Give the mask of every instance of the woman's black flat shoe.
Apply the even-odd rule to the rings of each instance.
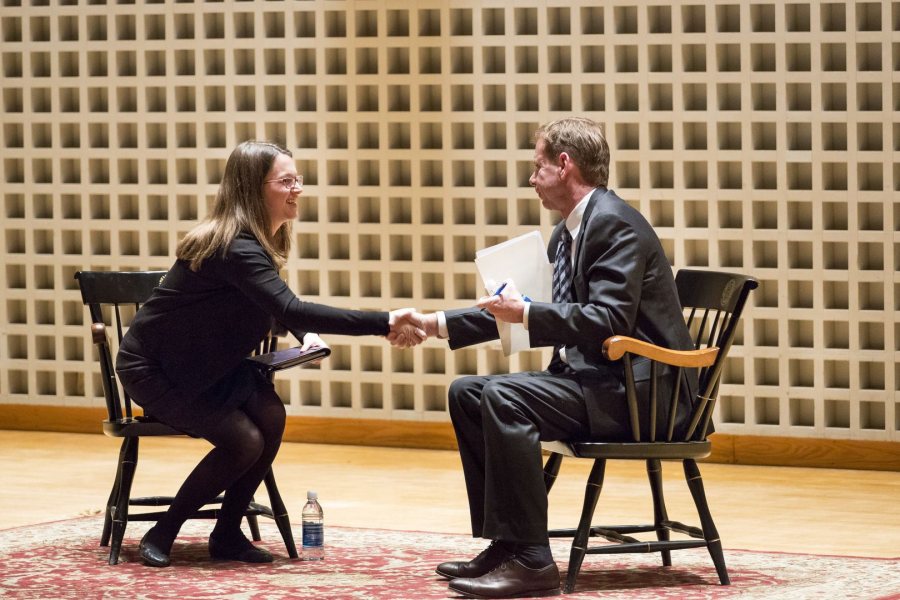
[[[209,552],[212,559],[219,560],[228,560],[249,563],[269,563],[274,561],[273,555],[264,549],[253,545],[250,541],[245,538],[233,545],[227,545],[216,540],[216,538],[210,537],[209,542]]]
[[[140,543],[139,550],[139,555],[141,559],[146,565],[156,567],[166,567],[170,565],[170,560],[169,555],[164,552],[158,547],[148,540],[149,530],[143,537]]]

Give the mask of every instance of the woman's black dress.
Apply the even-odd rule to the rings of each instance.
[[[255,390],[271,384],[243,360],[256,348],[275,320],[291,331],[355,335],[386,335],[389,331],[387,312],[346,310],[300,301],[279,276],[274,264],[256,238],[243,232],[232,243],[224,255],[218,254],[206,260],[197,272],[191,271],[186,261],[177,261],[135,316],[121,344],[116,363],[116,369],[123,386],[135,402],[160,421],[187,432],[193,429],[192,425],[220,417],[242,405]]]

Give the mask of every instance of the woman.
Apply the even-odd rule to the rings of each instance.
[[[411,345],[424,339],[424,332],[411,325],[411,310],[385,312],[344,310],[298,300],[278,274],[290,249],[292,220],[297,219],[302,183],[290,152],[274,144],[263,142],[243,142],[230,155],[211,215],[187,234],[176,248],[177,261],[135,316],[117,355],[117,372],[125,390],[150,415],[179,430],[208,440],[214,447],[186,479],[166,513],[144,536],[140,545],[140,557],[148,566],[167,567],[171,547],[183,523],[197,510],[225,490],[224,499],[208,543],[212,558],[252,562],[271,562],[272,554],[253,545],[239,529],[243,513],[278,452],[285,424],[285,408],[270,382],[244,360],[271,328],[273,319],[304,339],[305,345],[322,343],[314,332],[353,335],[406,336],[399,345]]]

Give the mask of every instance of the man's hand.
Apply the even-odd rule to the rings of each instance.
[[[508,281],[503,284],[500,292],[480,298],[477,304],[479,308],[487,310],[498,320],[509,323],[522,323],[524,320],[524,313],[526,302],[516,288],[512,281]]]
[[[427,336],[421,314],[417,313],[413,308],[397,309],[389,313],[389,323],[390,331],[387,337],[388,341],[394,346],[401,348],[407,348],[415,346],[426,340]]]

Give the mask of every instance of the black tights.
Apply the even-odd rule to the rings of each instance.
[[[243,406],[222,419],[193,428],[192,433],[209,441],[214,447],[193,470],[182,485],[169,508],[148,534],[148,538],[167,554],[182,525],[195,512],[225,491],[223,503],[211,536],[226,542],[236,542],[243,538],[240,528],[241,519],[253,495],[270,468],[280,446],[285,424],[285,411],[283,403],[273,390],[258,390]]]

